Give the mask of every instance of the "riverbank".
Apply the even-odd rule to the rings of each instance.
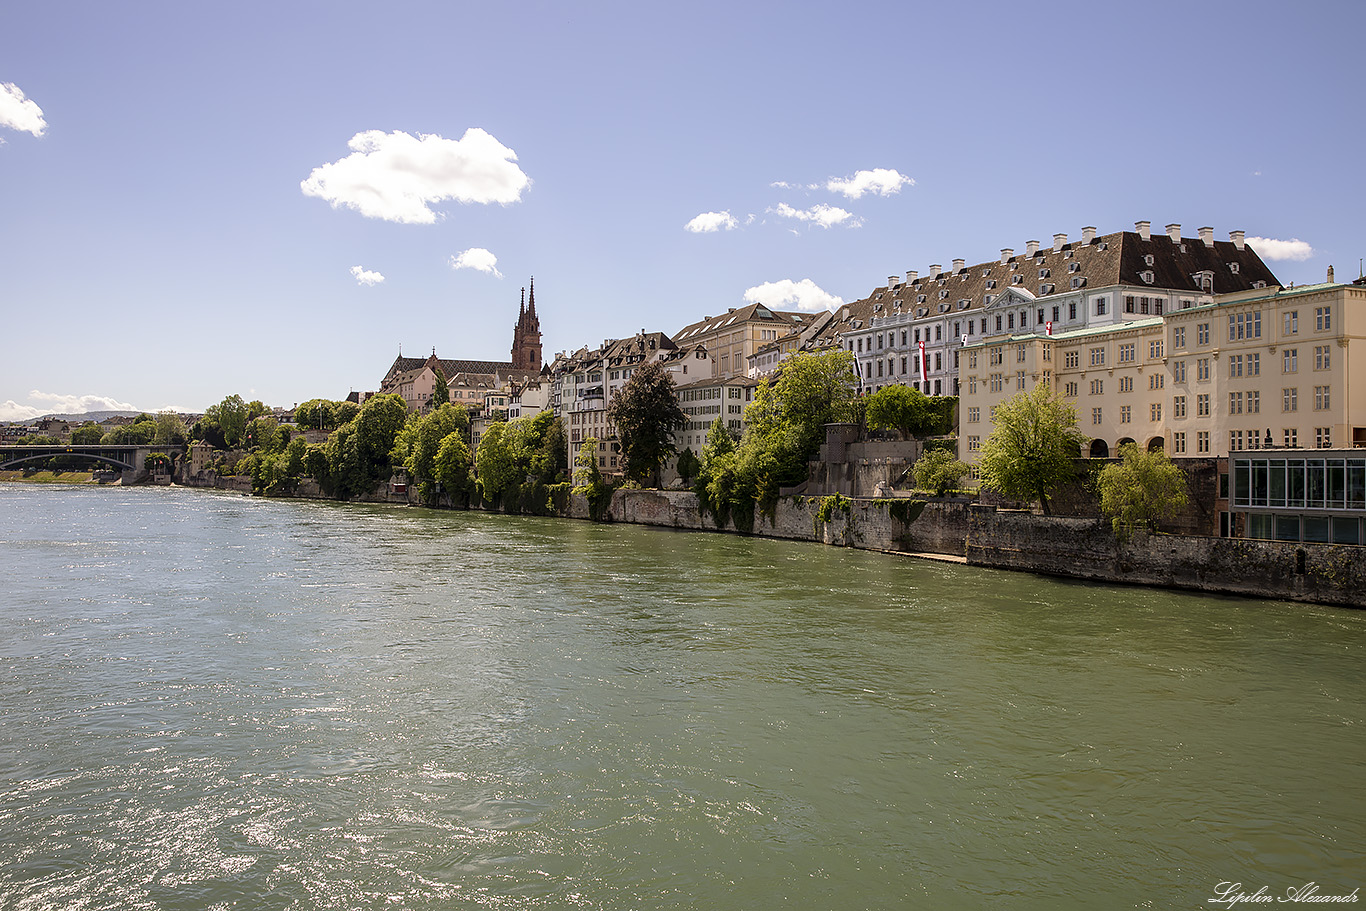
[[[1096,581],[1366,608],[1366,547],[1182,535],[1138,535],[1121,543],[1105,520],[1042,516],[957,500],[855,499],[841,496],[780,498],[772,511],[717,523],[691,491],[616,489],[598,521],[786,539],[904,555],[936,556],[977,566]],[[251,493],[250,478],[205,476],[180,480],[186,486]],[[357,502],[420,506],[415,489],[396,491],[384,484]],[[593,521],[588,500],[572,495],[564,509],[539,514]],[[314,480],[303,479],[289,496],[301,499],[329,499]],[[483,506],[483,511],[518,513]]]
[[[42,471],[27,473],[21,470],[0,470],[0,481],[9,481],[30,483],[98,485],[111,483],[97,478],[95,474],[88,470],[56,472],[50,471]]]

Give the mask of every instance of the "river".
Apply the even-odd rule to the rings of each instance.
[[[1366,883],[1366,612],[1088,584],[769,539],[472,513],[260,499],[183,489],[97,489],[0,483],[0,905],[8,909],[584,908],[589,909],[1204,908],[1224,881],[1281,895],[1313,881],[1320,894],[1345,894]]]

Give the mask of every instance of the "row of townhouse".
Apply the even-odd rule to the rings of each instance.
[[[1326,283],[1295,288],[1274,287],[1220,295],[1209,301],[1111,327],[991,338],[964,346],[960,408],[962,459],[974,465],[999,405],[1015,393],[1042,383],[1074,405],[1092,457],[1110,457],[1126,442],[1166,451],[1173,456],[1222,457],[1245,450],[1366,446],[1366,396],[1354,400],[1350,391],[1366,382],[1366,353],[1354,361],[1351,351],[1366,351],[1366,285]]]

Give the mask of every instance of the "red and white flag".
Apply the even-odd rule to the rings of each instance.
[[[1046,322],[1046,334],[1050,337],[1052,334],[1053,328],[1053,324],[1051,320]]]
[[[928,367],[925,352],[925,343],[923,339],[919,343],[922,382],[928,387]]]

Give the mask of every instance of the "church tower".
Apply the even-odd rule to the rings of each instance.
[[[523,299],[519,309],[519,316],[514,332],[514,337],[511,352],[511,361],[514,369],[535,373],[540,371],[543,365],[541,337],[534,297],[534,276],[531,281],[531,288],[529,302],[523,288]]]

